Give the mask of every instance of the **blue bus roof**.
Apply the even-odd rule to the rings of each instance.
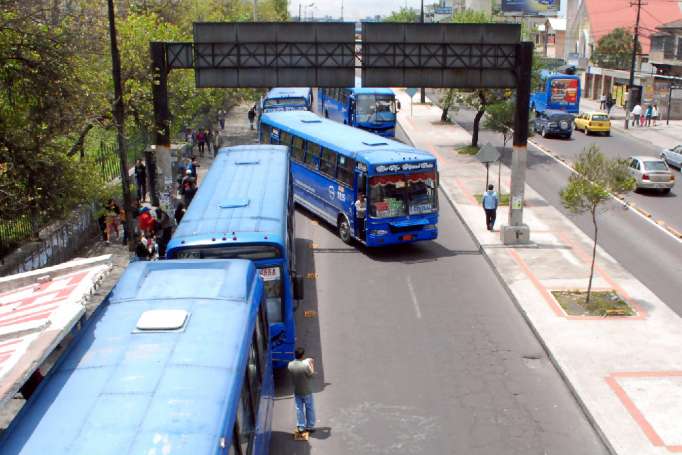
[[[310,96],[312,92],[311,88],[289,87],[277,87],[272,89],[266,94],[265,99],[272,99],[295,98],[306,98]]]
[[[560,73],[543,69],[543,70],[540,71],[540,75],[541,79],[554,79],[558,78],[565,79],[580,79],[580,77],[576,75],[572,74],[568,74]]]
[[[203,244],[210,246],[212,242],[225,243],[270,243],[282,245],[286,236],[286,216],[288,208],[289,164],[289,156],[288,147],[276,145],[245,145],[241,146],[221,148],[199,188],[182,220],[168,245],[168,250],[184,246]],[[238,240],[233,240],[233,231]]]
[[[141,454],[203,455],[219,453],[219,438],[225,436],[230,440],[258,307],[253,295],[258,278],[252,262],[241,260],[135,262],[129,266],[105,302],[98,308],[74,342],[12,423],[0,442],[0,453],[7,455],[49,454],[54,455],[108,455]],[[174,331],[141,331],[136,327],[141,316],[147,310],[183,310],[190,313],[183,329]]]
[[[432,161],[436,161],[435,157],[431,154],[396,141],[379,136],[369,132],[320,117],[309,111],[287,111],[285,112],[272,112],[263,114],[261,121],[281,129],[289,133],[294,133],[306,140],[311,140],[325,147],[371,165]]]

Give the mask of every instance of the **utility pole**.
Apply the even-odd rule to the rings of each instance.
[[[625,124],[624,125],[625,129],[628,129],[629,125],[629,119],[630,113],[633,107],[634,97],[634,89],[633,91],[636,59],[637,54],[638,42],[639,26],[641,7],[644,4],[642,0],[630,0],[630,6],[637,6],[636,20],[633,39],[633,47],[632,51],[628,90],[628,100],[626,106]],[[641,90],[640,95],[641,97]]]
[[[113,0],[108,0],[108,13],[112,60],[112,74],[114,85],[114,89],[113,116],[117,132],[117,140],[120,164],[121,179],[124,209],[126,214],[125,227],[127,234],[129,252],[134,250],[134,240],[133,219],[127,158],[127,152],[124,131],[124,108],[122,92],[121,71],[120,56],[117,44],[117,37],[115,23],[115,14]]]
[[[253,0],[253,21],[256,22],[257,22],[257,0]]]
[[[298,21],[301,22],[302,20],[302,14],[301,16],[302,6],[300,2],[299,1],[299,6]]]
[[[421,104],[425,104],[426,100],[425,88],[423,86],[420,91],[420,100]],[[424,24],[424,0],[421,0],[421,1],[420,23]]]

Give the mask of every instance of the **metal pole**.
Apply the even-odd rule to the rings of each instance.
[[[253,21],[256,22],[257,20],[257,0],[253,0]]]
[[[425,104],[426,102],[425,98],[426,99],[425,89],[423,86],[420,91],[420,100],[421,104]],[[424,0],[421,0],[421,1],[420,23],[424,24]]]
[[[669,91],[668,103],[667,110],[667,114],[666,125],[670,125],[669,124],[671,109],[671,104],[672,96],[673,82],[670,82]]]
[[[165,44],[161,42],[151,42],[150,47],[152,65],[151,69],[153,77],[152,87],[155,127],[155,168],[161,170],[161,182],[155,182],[158,174],[151,169],[147,169],[150,176],[150,194],[153,205],[159,206],[159,185],[165,183],[166,178],[171,178],[172,174],[170,167],[170,133],[169,129],[170,119],[168,104],[167,75],[169,70],[167,65]]]
[[[516,47],[516,96],[514,120],[513,148],[512,159],[510,196],[508,226],[502,226],[501,233],[503,244],[514,244],[529,243],[530,231],[528,226],[523,223],[523,210],[526,166],[527,160],[527,147],[529,112],[531,73],[533,46],[533,42],[521,42]]]
[[[624,124],[625,129],[628,129],[630,113],[633,107],[634,95],[633,90],[636,59],[638,43],[638,39],[640,15],[642,0],[635,0],[637,5],[637,12],[633,40],[633,46],[631,58],[631,63],[629,81],[629,85],[628,100],[626,105],[625,126]],[[635,4],[631,1],[630,5]]]
[[[129,251],[133,251],[135,246],[133,231],[132,201],[130,191],[130,187],[127,158],[127,151],[124,132],[124,108],[122,90],[121,69],[120,56],[117,43],[117,36],[115,22],[115,14],[113,0],[108,0],[108,12],[112,62],[112,74],[114,85],[113,119],[116,125],[122,189],[123,201],[124,208],[126,215],[125,228],[128,235],[128,245]]]
[[[343,23],[344,17],[344,4],[343,0],[341,0],[341,17],[340,19]]]
[[[301,8],[302,6],[300,2],[299,3],[299,8],[298,21],[301,22],[302,20],[301,12]]]
[[[489,162],[486,162],[486,178],[485,189],[483,190],[487,190],[489,183]]]

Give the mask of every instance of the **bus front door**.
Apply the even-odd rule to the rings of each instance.
[[[353,208],[355,219],[354,225],[355,227],[355,237],[364,241],[366,238],[366,220],[368,213],[368,204],[367,181],[366,173],[356,170],[355,175],[356,201],[360,199],[361,194],[365,196],[365,213],[364,217],[358,217],[358,214],[355,208],[355,204],[353,204]]]

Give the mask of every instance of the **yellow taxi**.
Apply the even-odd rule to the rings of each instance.
[[[608,115],[604,113],[594,112],[583,112],[574,117],[574,130],[582,130],[585,134],[598,133],[604,133],[609,137],[611,125]]]

